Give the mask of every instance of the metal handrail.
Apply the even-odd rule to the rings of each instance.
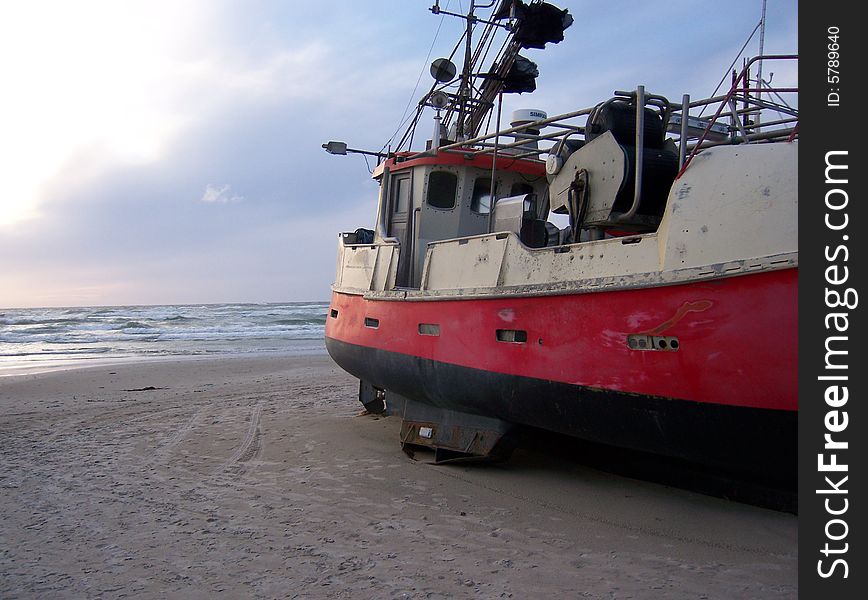
[[[714,116],[710,119],[708,124],[689,155],[687,157],[676,178],[680,177],[688,167],[693,158],[699,151],[703,143],[711,130],[712,124],[716,122],[720,117],[724,107],[730,104],[735,97],[737,92],[747,93],[754,91],[766,93],[769,92],[797,92],[799,88],[765,88],[753,90],[738,86],[743,79],[745,86],[749,84],[748,77],[750,66],[755,62],[759,60],[797,60],[799,55],[769,55],[754,57],[747,61],[742,70],[733,82],[732,86],[719,106]]]
[[[726,124],[733,136],[727,143],[748,142],[763,139],[767,140],[790,135],[793,129],[782,129],[777,133],[757,135],[759,129],[798,121],[797,109],[761,99],[749,93],[797,93],[798,87],[745,87],[749,82],[750,66],[761,60],[796,60],[799,55],[767,55],[750,58],[726,94],[692,101],[687,95],[680,103],[668,103],[672,112],[679,112],[688,117],[690,109],[719,104],[713,117],[699,117],[705,127],[697,142],[688,146],[685,126],[680,133],[680,144],[687,149],[684,155],[679,157],[679,177],[696,154],[703,148],[722,143],[708,141],[712,126],[726,117],[735,118],[739,115],[759,113],[764,110],[777,111],[793,117],[758,124],[742,123]],[[501,130],[479,135],[466,140],[455,142],[425,151],[410,153],[404,160],[434,156],[442,152],[476,156],[490,154],[496,150],[513,150],[509,154],[510,160],[521,159],[540,161],[540,156],[553,149],[565,137],[575,133],[585,133],[585,125],[564,122],[581,117],[591,117],[602,105],[592,107],[561,114]],[[553,146],[530,150],[524,149],[528,141],[553,142]],[[545,126],[555,127],[561,130],[532,134],[526,132],[530,129],[539,130]],[[499,136],[510,136],[514,139],[507,143],[492,143]],[[615,92],[615,98],[631,96],[635,92]],[[734,102],[745,103],[745,107],[732,110],[731,106]],[[647,94],[648,98],[659,98],[651,94]]]

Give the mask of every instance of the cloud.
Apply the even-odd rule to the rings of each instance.
[[[82,3],[56,2],[50,22],[44,22],[45,4],[0,3],[0,72],[4,73],[4,111],[0,116],[0,163],[4,168],[4,194],[0,199],[0,305],[290,300],[325,299],[334,274],[337,232],[374,224],[377,190],[361,157],[328,156],[319,145],[330,139],[341,139],[358,148],[378,149],[395,129],[409,98],[412,108],[426,86],[429,59],[449,55],[464,23],[447,17],[434,18],[415,2],[388,0],[380,12],[353,1],[325,15],[320,4],[262,0],[239,12],[235,3],[196,0],[180,3],[165,0],[93,1]],[[704,26],[706,9],[690,0],[680,0],[673,11],[697,26],[685,29],[668,20],[649,28],[657,14],[643,2],[619,3],[618,10],[594,15],[594,27],[568,29],[566,41],[547,50],[526,53],[541,66],[537,93],[504,99],[504,124],[513,108],[542,108],[552,115],[596,103],[618,89],[644,82],[650,91],[667,94],[710,92],[755,22],[751,0],[735,0],[739,9],[718,14],[712,26]],[[770,8],[767,50],[784,53],[795,49],[795,10],[782,2]],[[431,111],[425,111],[413,146],[419,148],[430,130]],[[615,29],[629,34],[614,47],[607,36]],[[424,60],[440,22],[443,28],[428,61]],[[784,80],[784,67],[768,67],[778,84]],[[421,68],[422,84],[410,98]]]
[[[204,193],[200,199],[201,203],[226,204],[243,202],[246,198],[240,195],[231,194],[231,187],[228,183],[218,187],[209,183],[206,187]]]

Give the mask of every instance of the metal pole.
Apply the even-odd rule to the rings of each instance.
[[[759,43],[759,54],[761,57],[764,53],[764,42],[766,23],[766,16],[767,0],[762,0],[762,7]],[[757,87],[761,89],[763,88],[762,58],[758,61],[757,76],[758,83]],[[756,115],[755,124],[757,131],[759,128],[761,115]],[[761,101],[761,96],[762,92],[758,92],[758,97]]]
[[[467,137],[464,122],[467,111],[467,100],[471,94],[471,75],[472,67],[471,63],[472,43],[471,38],[474,20],[474,0],[471,0],[468,15],[466,21],[466,33],[465,56],[461,85],[459,91],[459,111],[456,124],[456,133],[457,141],[461,141]]]
[[[690,98],[689,94],[684,94],[682,98],[681,123],[680,133],[679,156],[678,164],[680,170],[685,162],[687,149],[688,122],[689,118],[689,106]]]
[[[489,203],[488,226],[488,232],[491,232],[494,210],[495,210],[496,166],[499,136],[501,122],[502,100],[502,93],[498,93],[498,103],[496,121],[496,129],[495,142],[492,157],[492,166]]]
[[[738,117],[735,111],[731,114],[730,119],[731,132],[730,136],[733,140],[736,136],[736,130],[738,122]],[[732,72],[732,82],[729,94],[727,95],[729,100],[736,91],[737,81],[737,77],[736,72],[734,69]]]
[[[634,198],[633,203],[629,211],[625,214],[623,218],[632,218],[636,213],[638,209],[641,197],[642,180],[642,168],[644,156],[644,119],[645,97],[645,90],[643,85],[638,85],[636,91],[636,114],[635,153],[635,167]]]
[[[793,135],[793,131],[797,131],[798,124],[793,128],[787,128],[759,133],[749,134],[747,141],[753,141],[786,138]],[[695,152],[699,149],[704,149],[722,145],[728,145],[744,143],[746,139],[737,136],[734,141],[729,140],[723,141],[704,141],[698,148],[696,144],[690,148],[691,152]]]
[[[501,131],[498,133],[506,135],[521,131],[531,127],[539,128],[554,121],[568,119],[588,114],[592,112],[594,108],[586,108],[580,110],[551,117]],[[449,144],[440,148],[440,150],[447,150],[455,148],[464,148],[485,140],[492,138],[496,134],[486,134],[459,142]],[[425,153],[419,153],[418,155],[414,155],[413,158],[417,157]]]
[[[677,178],[681,176],[687,166],[698,151],[701,148],[720,144],[714,143],[707,146],[703,143],[710,129],[708,126],[694,146],[685,162],[685,164],[679,172]],[[734,84],[730,91],[713,116],[709,121],[711,123],[715,122],[721,114],[725,105],[735,92],[735,80]],[[764,58],[778,60],[791,59],[797,59],[799,55],[771,55]],[[736,142],[735,130],[733,130],[731,138],[732,143]],[[749,66],[758,59],[756,57],[747,62],[747,66]],[[757,136],[751,136],[751,139],[767,139]],[[798,91],[797,88],[787,91]],[[775,91],[782,91],[780,89]]]
[[[440,144],[441,132],[441,117],[439,109],[435,109],[434,124],[434,133],[432,139],[432,144],[431,148],[432,152],[436,154]]]
[[[750,86],[749,82],[750,76],[750,69],[746,67],[745,71],[745,76],[743,80],[743,87],[744,99],[742,102],[742,110],[747,110],[750,106],[749,101],[750,91],[749,93]],[[745,128],[747,128],[750,122],[750,115],[744,114],[742,117],[741,121]]]
[[[617,216],[617,220],[623,222],[628,221],[633,218],[638,211],[641,199],[642,175],[642,168],[644,157],[644,125],[645,93],[644,86],[638,85],[635,94],[636,109],[635,156],[635,165],[634,196],[632,205],[628,211]],[[592,239],[597,239],[592,234]]]
[[[737,117],[733,117],[737,128],[740,133],[745,141],[744,143],[749,143],[749,141],[747,129]],[[735,101],[731,99],[728,103],[734,116],[737,112]],[[733,141],[736,136],[735,136],[733,132]]]

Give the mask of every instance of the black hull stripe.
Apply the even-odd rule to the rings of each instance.
[[[333,359],[348,372],[387,391],[438,407],[493,417],[597,442],[681,458],[714,466],[753,472],[787,480],[794,479],[797,465],[797,412],[712,404],[639,395],[485,371],[353,344],[326,337],[326,346]]]

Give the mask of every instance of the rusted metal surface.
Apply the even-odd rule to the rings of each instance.
[[[386,412],[385,395],[385,391],[370,384],[372,383],[359,379],[359,400],[365,408],[368,413],[375,414],[382,414]]]
[[[507,458],[512,450],[511,435],[514,429],[514,425],[492,418],[447,409],[439,408],[400,398],[402,421],[400,433],[402,448],[411,456],[415,450],[424,449],[434,450],[434,462],[438,463],[473,460],[501,460]],[[389,405],[396,403],[395,397],[390,396]]]
[[[700,313],[709,309],[713,306],[713,302],[709,300],[697,300],[699,301],[686,302],[680,306],[673,317],[654,327],[645,331],[641,332],[648,335],[659,336],[680,322],[690,313]]]

